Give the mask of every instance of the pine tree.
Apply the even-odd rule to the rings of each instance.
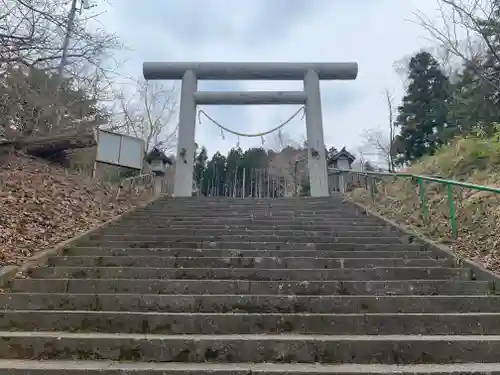
[[[427,52],[418,52],[409,62],[409,84],[402,105],[398,107],[399,114],[395,124],[401,129],[396,143],[399,144],[401,157],[399,159],[405,162],[410,162],[428,154],[433,154],[439,145],[444,142],[443,137],[447,122],[448,112],[449,82],[448,77],[444,74],[435,58]]]

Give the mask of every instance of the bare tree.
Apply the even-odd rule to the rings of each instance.
[[[90,64],[99,67],[103,56],[107,51],[120,47],[117,37],[101,30],[91,30],[87,25],[99,14],[81,11],[76,14],[72,6],[81,4],[73,4],[73,0],[0,0],[0,66],[10,65],[23,66],[56,72],[60,66],[61,60],[64,56],[64,68],[68,71],[73,73],[81,70],[82,66]]]
[[[492,67],[500,65],[500,56],[498,48],[498,42],[500,35],[500,29],[491,25],[498,25],[500,6],[498,0],[437,0],[438,8],[442,26],[438,25],[422,12],[416,12],[417,22],[429,32],[430,36],[452,55],[459,58],[464,66],[473,70],[483,81],[496,87],[500,85],[500,76],[492,73],[492,69],[485,69],[484,63],[487,56],[492,60],[488,64]]]
[[[389,170],[393,170],[391,154],[391,144],[389,136],[387,133],[381,130],[374,129],[370,129],[365,132],[363,136],[365,143],[363,149],[363,154],[366,155],[374,154],[383,159],[387,166]]]
[[[361,157],[363,160],[365,155],[375,155],[383,159],[388,168],[389,171],[394,171],[393,151],[393,141],[395,137],[394,109],[393,98],[389,90],[386,88],[384,93],[387,105],[388,113],[388,131],[385,131],[377,129],[367,129],[363,135],[364,143],[360,150]]]
[[[388,120],[389,134],[387,154],[385,158],[388,163],[388,167],[390,172],[394,171],[394,164],[393,157],[394,153],[393,147],[393,143],[395,136],[395,125],[393,117],[393,107],[394,109],[393,100],[391,94],[387,88],[385,94],[387,102],[388,110]],[[383,152],[384,148],[382,147],[378,147],[379,151]],[[376,144],[379,145],[379,144],[383,145],[385,143],[377,141]]]
[[[284,149],[288,147],[296,148],[300,148],[300,142],[297,141],[291,136],[287,133],[282,131],[278,131],[270,134],[266,138],[265,145],[275,152],[280,152]]]
[[[269,168],[268,166],[269,174],[278,177],[284,184],[286,188],[292,188],[286,193],[291,193],[294,195],[298,195],[299,191],[299,187],[302,181],[307,175],[307,150],[300,146],[300,142],[295,141],[288,133],[281,132],[275,135],[270,141],[274,151],[270,153]]]
[[[0,0],[0,84],[1,132],[20,137],[34,135],[41,136],[92,129],[106,122],[106,111],[105,104],[109,97],[111,80],[110,71],[104,68],[104,62],[109,60],[108,52],[120,46],[115,36],[100,30],[94,30],[89,25],[97,15],[84,8],[84,0]]]
[[[119,118],[115,120],[114,128],[120,131],[133,136],[144,140],[146,147],[146,151],[156,147],[166,152],[171,151],[176,146],[177,132],[177,127],[175,124],[175,116],[177,112],[177,95],[175,86],[168,87],[157,81],[150,81],[140,80],[136,82],[136,91],[131,95],[127,96],[127,93],[123,91],[117,95],[120,108]]]
[[[0,113],[1,121],[0,132],[8,139],[35,136],[48,136],[52,134],[59,135],[76,131],[88,131],[107,122],[107,112],[99,107],[98,76],[95,77],[95,81],[81,82],[70,87],[65,87],[58,91],[59,79],[35,68],[23,69],[8,68],[5,72],[0,87]],[[61,95],[54,95],[60,90]],[[59,116],[60,118],[56,126],[56,120]]]

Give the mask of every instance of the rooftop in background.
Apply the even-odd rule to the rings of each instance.
[[[152,159],[156,160],[160,160],[165,163],[170,165],[174,164],[173,163],[172,159],[167,156],[166,156],[164,152],[155,147],[146,155],[146,162],[150,163]]]
[[[344,158],[348,160],[350,164],[356,160],[356,157],[345,149],[345,147],[342,148],[342,149],[335,154],[330,157],[328,163],[329,165],[342,158]]]

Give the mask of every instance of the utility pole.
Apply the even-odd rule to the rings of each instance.
[[[68,16],[68,20],[66,29],[65,36],[62,47],[62,53],[60,63],[58,69],[59,89],[64,81],[63,77],[64,69],[67,64],[69,46],[71,39],[71,35],[73,31],[76,14],[77,8],[77,0],[72,0],[71,7]]]
[[[62,47],[62,52],[60,62],[57,71],[57,79],[56,96],[58,99],[58,103],[60,98],[62,86],[64,82],[64,69],[67,64],[69,46],[71,39],[71,35],[74,27],[74,23],[76,15],[77,7],[77,0],[72,0],[71,7],[68,16],[68,20]],[[62,113],[61,108],[56,108],[56,112],[55,121],[56,129],[59,129],[62,118]],[[52,132],[53,125],[49,123],[49,132]]]
[[[74,27],[75,20],[78,7],[78,0],[72,0],[70,10],[68,14],[68,20],[65,33],[65,36],[62,47],[62,53],[60,63],[58,67],[58,75],[60,79],[60,83],[64,82],[62,78],[64,72],[64,68],[67,64],[69,46]],[[80,13],[82,9],[89,9],[94,7],[97,5],[90,5],[88,0],[81,0],[81,4]]]
[[[78,0],[72,0],[70,10],[68,14],[68,19],[66,27],[65,35],[62,46],[62,50],[60,62],[57,71],[57,95],[61,95],[60,91],[64,82],[64,69],[67,64],[69,48],[74,27],[77,9],[78,7]],[[58,129],[62,119],[62,114],[59,109],[56,114],[56,123]],[[89,5],[88,0],[81,0],[82,8],[87,9],[93,7]],[[49,126],[49,131],[51,130],[52,126]]]

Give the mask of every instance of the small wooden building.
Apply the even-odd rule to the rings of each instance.
[[[355,156],[350,153],[343,147],[342,149],[335,154],[331,156],[327,163],[329,163],[328,167],[332,168],[345,169],[352,169],[352,163],[356,160]]]
[[[352,165],[356,158],[349,152],[344,147],[339,151],[333,155],[329,158],[327,167],[332,169],[345,170],[352,169]],[[340,192],[344,193],[346,191],[348,183],[351,177],[347,174],[333,171],[329,175],[329,187],[330,191]]]

